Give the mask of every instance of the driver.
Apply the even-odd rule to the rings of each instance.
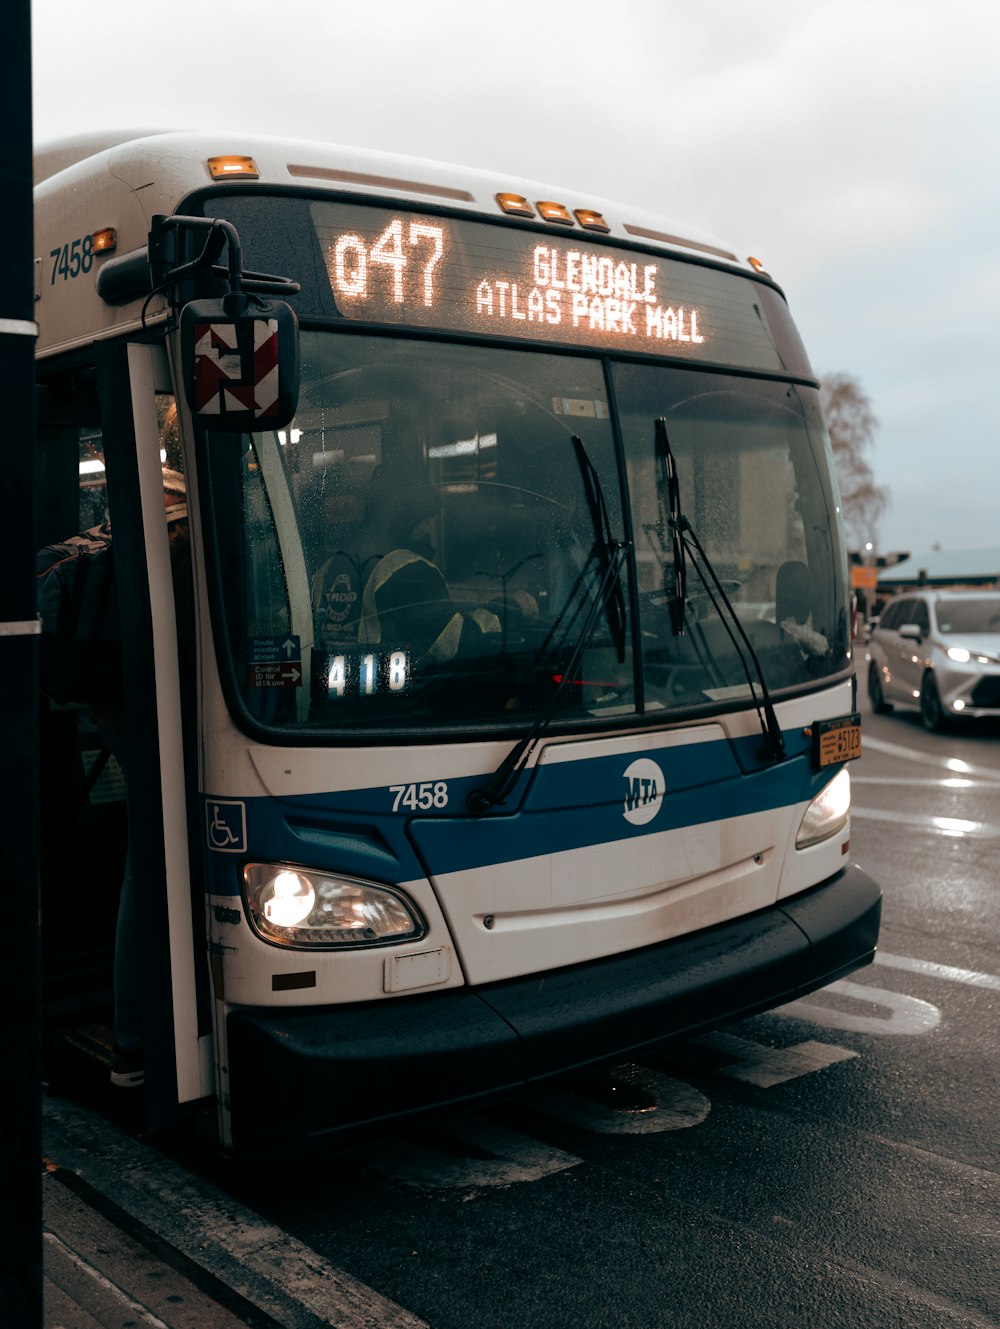
[[[359,645],[409,650],[415,663],[452,661],[458,654],[472,652],[483,634],[500,632],[500,619],[484,607],[462,612],[453,602],[445,578],[434,561],[441,514],[439,494],[434,486],[424,483],[412,488],[401,479],[395,492],[379,512],[390,550],[379,558],[368,575],[363,590],[358,636]]]

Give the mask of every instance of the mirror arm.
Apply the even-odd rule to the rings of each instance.
[[[168,285],[175,286],[186,278],[207,277],[226,280],[230,288],[222,300],[230,317],[239,317],[247,310],[247,294],[294,295],[302,289],[300,283],[280,276],[243,270],[241,241],[234,225],[225,219],[156,214],[152,219],[148,240],[148,255],[150,290],[157,290]],[[178,247],[177,236],[182,229],[208,232],[201,253],[193,260],[180,264],[176,263]],[[228,245],[228,265],[224,268],[216,262]]]

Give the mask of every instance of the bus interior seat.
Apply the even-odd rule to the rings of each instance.
[[[779,625],[790,619],[797,623],[802,624],[808,620],[812,609],[812,578],[808,567],[802,561],[790,560],[781,564],[776,572],[775,588],[776,620]]]

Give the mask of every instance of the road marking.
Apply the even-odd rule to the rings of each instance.
[[[984,782],[975,779],[953,776],[946,776],[938,778],[919,778],[884,776],[860,776],[852,773],[851,783],[853,787],[857,785],[871,785],[905,787],[961,789],[980,788]]]
[[[900,744],[893,743],[871,737],[866,733],[863,739],[863,749],[901,757],[911,762],[931,765],[945,769],[959,776],[974,776],[991,782],[1000,783],[1000,771],[993,768],[977,766],[956,758],[947,758],[925,752]]]
[[[962,819],[885,810],[866,809],[853,806],[851,812],[852,819],[870,820],[909,825],[925,831],[955,838],[974,838],[989,839],[1000,838],[1000,826]]]
[[[425,1322],[331,1264],[311,1249],[219,1190],[136,1140],[132,1140],[103,1119],[65,1101],[51,1098],[42,1102],[46,1154],[58,1165],[72,1169],[91,1187],[251,1303],[290,1329],[316,1329],[317,1324],[345,1329],[429,1329]]]
[[[820,993],[840,995],[867,1004],[874,1004],[889,1009],[888,1017],[860,1013],[856,1014],[817,1004],[809,999],[800,999],[776,1008],[772,1014],[806,1020],[827,1028],[872,1034],[917,1035],[928,1032],[939,1024],[941,1016],[939,1009],[930,1003],[899,993],[845,980],[839,980],[822,989]]]
[[[887,966],[992,990],[1000,992],[1000,977],[989,974],[888,953],[878,950],[875,955],[875,963]]]
[[[711,1109],[710,1101],[692,1086],[645,1066],[626,1064],[615,1068],[597,1081],[607,1093],[605,1102],[585,1093],[582,1088],[533,1095],[528,1104],[532,1109],[563,1122],[598,1133],[627,1135],[650,1134],[690,1128],[703,1122]],[[614,1102],[616,1094],[622,1101]]]
[[[721,1074],[764,1088],[770,1087],[858,1056],[856,1051],[811,1040],[783,1048],[771,1048],[749,1040],[723,1033],[715,1033],[693,1039],[697,1045],[714,1052],[721,1052],[735,1063],[720,1068]]]
[[[454,1139],[488,1157],[457,1157],[417,1140],[398,1138],[381,1142],[377,1157],[372,1160],[369,1169],[412,1185],[435,1189],[455,1188],[500,1187],[537,1180],[580,1164],[580,1158],[481,1118],[470,1117],[446,1123],[448,1139]]]

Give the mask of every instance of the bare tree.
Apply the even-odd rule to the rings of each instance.
[[[860,549],[869,541],[874,541],[877,523],[887,506],[890,497],[888,487],[878,485],[865,454],[873,445],[878,422],[869,399],[857,379],[850,375],[841,373],[823,376],[820,384],[821,404],[831,440],[834,462],[840,486],[844,517],[849,546]]]

